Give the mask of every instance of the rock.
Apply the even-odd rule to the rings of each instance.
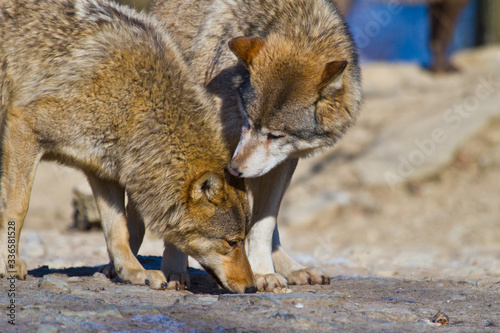
[[[107,283],[107,284],[111,282],[103,273],[97,272],[92,275],[92,278],[97,282]]]
[[[281,288],[282,287],[277,287],[272,290],[272,292],[275,294],[285,294],[292,293],[292,290],[285,287]]]
[[[439,312],[431,319],[431,322],[436,324],[439,326],[445,326],[449,324],[449,318],[445,313]]]
[[[71,283],[82,283],[84,281],[82,277],[78,276],[72,276],[74,277],[69,277],[67,281]]]
[[[59,291],[65,294],[67,294],[71,293],[71,289],[67,281],[59,276],[54,274],[48,274],[50,275],[45,275],[40,281],[38,285],[40,288],[49,289],[54,289]]]

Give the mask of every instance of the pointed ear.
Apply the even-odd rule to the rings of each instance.
[[[318,85],[318,89],[321,89],[327,86],[330,86],[335,89],[339,89],[342,85],[342,78],[348,63],[347,61],[333,61],[326,64],[322,74],[320,84]]]
[[[190,189],[190,196],[192,200],[196,202],[205,199],[209,202],[216,203],[220,202],[223,197],[224,184],[224,180],[223,176],[212,172],[208,172],[192,182]]]
[[[228,43],[230,49],[244,64],[247,68],[251,66],[253,59],[258,53],[260,49],[265,45],[265,41],[260,38],[256,37],[238,37],[231,39]]]

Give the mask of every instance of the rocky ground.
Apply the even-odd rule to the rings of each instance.
[[[85,181],[78,172],[50,164],[42,164],[38,170],[30,208],[20,244],[21,253],[30,270],[27,281],[0,281],[0,303],[5,304],[0,332],[114,331],[118,332],[257,331],[423,332],[427,331],[460,332],[500,332],[500,48],[494,47],[460,53],[453,60],[463,70],[458,74],[434,76],[412,65],[369,64],[364,67],[365,106],[359,122],[334,150],[301,162],[283,204],[280,225],[283,244],[300,262],[324,268],[333,278],[329,286],[291,286],[292,294],[259,293],[252,295],[233,295],[225,293],[193,262],[191,271],[192,287],[189,291],[153,291],[146,287],[125,285],[110,281],[97,272],[98,266],[108,262],[103,234],[97,229],[85,232],[70,229],[72,218],[72,188]],[[141,252],[144,265],[151,269],[158,267],[163,244],[149,234]],[[9,299],[15,299],[16,326],[8,325]],[[15,287],[15,298],[9,298],[8,290]]]

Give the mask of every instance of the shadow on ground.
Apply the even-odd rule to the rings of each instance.
[[[189,291],[195,294],[208,294],[217,295],[229,293],[223,289],[221,289],[211,277],[203,270],[189,267],[188,272],[191,284]],[[70,277],[89,277],[98,272],[101,266],[86,266],[62,268],[51,268],[48,266],[41,266],[28,272],[31,276],[40,278],[50,274],[61,274]],[[138,258],[143,267],[148,270],[160,270],[162,257],[158,256],[143,256],[139,255]],[[121,283],[116,277],[110,280],[116,283]]]

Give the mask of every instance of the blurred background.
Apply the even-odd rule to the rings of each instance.
[[[301,161],[283,202],[279,223],[283,245],[303,264],[322,266],[333,275],[423,278],[445,278],[468,279],[500,277],[500,44],[500,4],[498,0],[447,1],[449,8],[443,2],[372,0],[340,1],[358,47],[361,60],[365,101],[359,121],[336,147],[312,158]],[[38,170],[20,251],[31,269],[45,264],[53,268],[84,265],[101,265],[108,261],[103,234],[91,226],[97,217],[87,201],[90,192],[82,175],[76,171],[52,164],[42,163]],[[160,256],[163,243],[149,234],[140,254]],[[139,9],[148,8],[150,1],[145,0],[122,1]],[[443,30],[441,41],[433,30],[433,24]],[[436,55],[441,53],[446,58],[436,67]]]

